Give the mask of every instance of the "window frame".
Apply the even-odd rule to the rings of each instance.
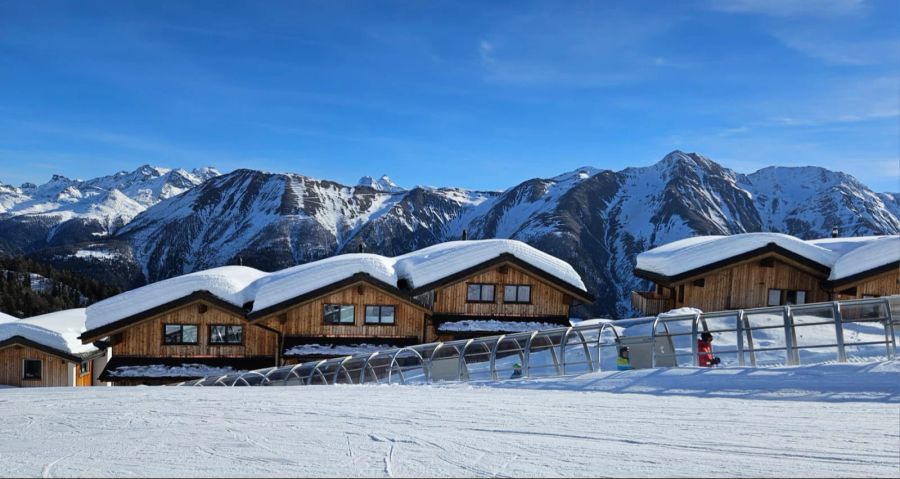
[[[503,287],[504,291],[503,298],[503,304],[532,304],[532,299],[533,285],[529,284],[504,284]],[[514,301],[506,301],[506,288],[510,287],[514,287],[516,300]],[[520,301],[520,288],[528,288],[528,301]]]
[[[21,376],[23,381],[39,381],[43,379],[43,365],[44,361],[41,359],[30,359],[26,358],[22,360],[22,372]],[[37,377],[29,377],[27,374],[27,369],[26,365],[30,362],[35,363],[35,361],[39,365]]]
[[[366,304],[364,307],[364,325],[373,326],[395,326],[397,322],[396,321],[397,306],[392,304]],[[368,319],[368,308],[378,308],[378,322],[370,322]],[[384,308],[393,308],[392,322],[388,323],[383,321],[384,316],[383,311]]]
[[[162,342],[163,346],[195,346],[200,344],[200,324],[184,323],[164,323],[162,326]],[[167,342],[166,326],[176,326],[180,327],[180,334],[181,342]],[[184,342],[184,326],[193,326],[196,330],[196,340],[193,342]]]
[[[91,372],[89,362],[91,360],[84,360],[86,361],[81,361],[79,365],[79,376],[84,376],[90,373]]]
[[[339,326],[356,325],[355,304],[333,303],[325,303],[323,306],[323,324],[328,325],[335,326]],[[338,312],[339,320],[337,322],[329,321],[328,318],[328,310],[329,306],[339,306]],[[344,322],[340,320],[342,316],[341,311],[346,307],[352,309],[353,313],[352,317],[352,321],[348,322]]]
[[[771,288],[767,288],[767,292],[766,307],[789,306],[796,306],[806,304],[808,304],[809,294],[809,290],[799,289]],[[770,304],[771,296],[774,291],[779,291],[779,304]],[[803,302],[799,304],[796,300],[799,293],[803,293]],[[788,303],[788,295],[793,293],[795,299],[793,303]]]
[[[497,283],[474,283],[466,283],[466,303],[485,304],[495,304],[497,299]],[[473,300],[469,298],[469,288],[473,286],[479,286],[479,298],[484,298],[484,290],[486,286],[490,286],[492,289],[492,299],[490,300],[478,299],[480,300]]]
[[[237,324],[210,324],[208,327],[208,344],[211,346],[240,346],[244,345],[245,338],[243,325]],[[216,337],[213,334],[213,329],[219,327],[226,327],[225,339],[228,335],[227,328],[240,328],[240,341],[236,342],[214,342],[212,338]]]

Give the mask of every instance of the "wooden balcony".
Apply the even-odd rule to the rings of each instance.
[[[632,291],[631,296],[632,308],[640,314],[646,316],[654,316],[674,309],[674,298],[661,295],[654,292],[642,292]]]

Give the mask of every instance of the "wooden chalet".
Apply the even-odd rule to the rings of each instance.
[[[80,335],[83,343],[94,343],[111,348],[112,356],[100,378],[118,384],[162,384],[201,377],[221,371],[254,369],[277,365],[278,333],[263,326],[248,324],[244,307],[224,298],[231,296],[225,291],[197,289],[220,283],[225,279],[234,282],[231,289],[239,290],[264,274],[244,267],[225,267],[175,278],[146,286],[104,301],[88,309],[90,329]],[[242,273],[249,269],[260,274],[252,274],[242,282],[228,277],[228,273]],[[131,301],[137,302],[139,307],[129,306]]]
[[[691,307],[706,311],[714,311],[751,308],[900,294],[900,237],[878,237],[805,241],[785,235],[766,233],[750,233],[725,237],[698,237],[674,242],[639,255],[635,275],[650,282],[653,287],[650,291],[632,292],[632,308],[641,315],[656,315],[676,308]],[[876,249],[880,254],[896,249],[895,254],[866,255],[867,249]],[[872,264],[857,272],[856,265]],[[843,267],[842,263],[852,263],[855,267]]]
[[[84,309],[58,312],[19,320],[12,317],[0,324],[0,385],[19,387],[76,387],[104,385],[98,376],[107,359],[107,352],[102,349],[81,345],[76,339],[84,323]]]
[[[290,363],[341,356],[369,350],[385,349],[422,343],[427,336],[426,322],[429,312],[425,307],[392,284],[380,280],[364,272],[357,272],[349,276],[250,313],[250,324],[263,326],[279,333],[284,362]]]
[[[445,243],[393,258],[370,254],[346,254],[270,273],[235,266],[223,267],[165,280],[110,298],[88,308],[88,325],[80,340],[111,348],[112,357],[101,378],[120,384],[152,384],[180,381],[202,376],[389,349],[442,339],[517,331],[519,327],[535,328],[567,325],[572,303],[593,301],[576,272],[568,264],[515,240],[482,240]],[[466,322],[466,328],[441,330],[444,325]],[[479,330],[479,323],[490,323],[493,327]]]
[[[570,309],[575,302],[591,303],[594,299],[584,288],[573,285],[523,260],[511,253],[502,253],[497,256],[411,290],[410,294],[417,298],[431,310],[427,341],[458,339],[519,331],[541,325],[546,327],[559,326],[568,326]]]

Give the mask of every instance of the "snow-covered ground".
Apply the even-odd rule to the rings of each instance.
[[[596,373],[577,377],[503,382],[482,385],[454,384],[435,386],[312,386],[308,387],[200,388],[163,387],[0,390],[0,476],[15,476],[692,476],[897,476],[900,471],[900,362],[895,362],[758,369],[666,369]]]

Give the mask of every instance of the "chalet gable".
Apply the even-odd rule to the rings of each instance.
[[[461,282],[465,281],[469,278],[493,269],[503,275],[505,268],[516,268],[552,287],[562,291],[572,297],[585,303],[591,303],[594,299],[587,291],[579,289],[549,273],[528,263],[509,253],[503,253],[494,258],[475,265],[427,284],[419,286],[411,290],[410,294],[416,296]]]

